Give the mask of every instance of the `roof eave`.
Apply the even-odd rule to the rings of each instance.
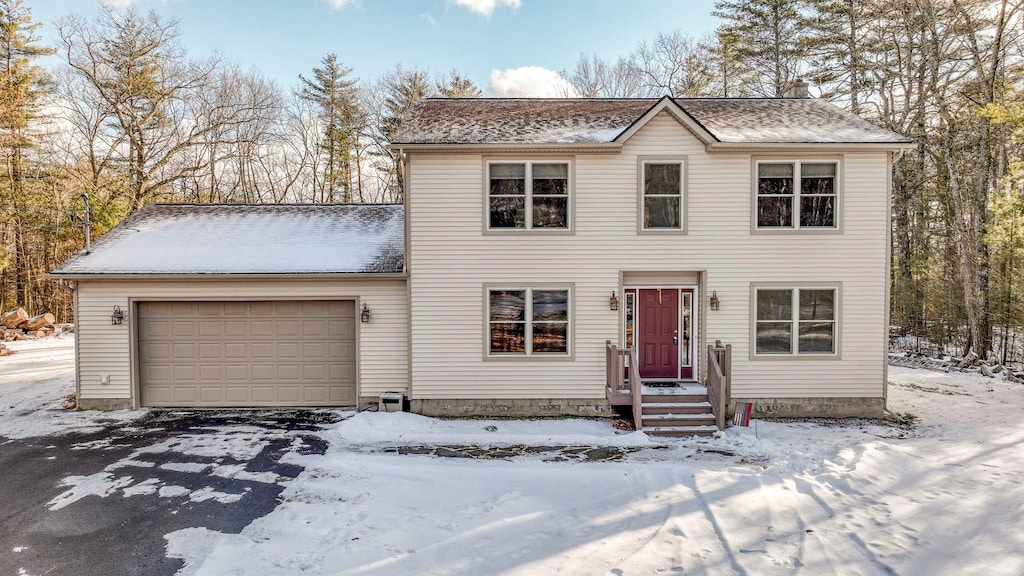
[[[909,142],[715,142],[707,144],[706,148],[708,152],[762,152],[783,151],[788,152],[811,151],[821,151],[825,150],[834,152],[845,151],[853,152],[860,151],[903,151],[916,149],[917,144]]]
[[[395,151],[418,152],[473,153],[521,152],[562,153],[580,152],[595,153],[618,153],[622,147],[622,142],[600,142],[598,143],[445,143],[418,143],[412,144],[394,143],[387,146],[389,150]]]
[[[408,272],[290,272],[268,273],[131,273],[124,272],[108,273],[84,273],[80,272],[66,273],[52,271],[45,276],[50,280],[94,280],[99,281],[122,280],[174,280],[178,281],[221,280],[235,279],[242,280],[275,280],[346,279],[408,279]]]

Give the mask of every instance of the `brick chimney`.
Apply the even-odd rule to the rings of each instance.
[[[784,98],[810,98],[809,89],[810,84],[801,78],[798,78],[789,85],[783,95]]]

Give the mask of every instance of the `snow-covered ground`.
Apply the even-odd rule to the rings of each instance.
[[[731,428],[720,438],[654,442],[642,434],[616,431],[606,424],[583,420],[535,421],[441,421],[408,414],[358,414],[320,433],[329,444],[326,455],[287,454],[284,460],[306,468],[296,479],[275,479],[285,486],[282,504],[235,535],[194,527],[166,535],[168,554],[185,559],[183,574],[522,574],[752,574],[930,574],[1018,575],[1024,573],[1024,431],[1024,386],[978,376],[892,368],[889,407],[916,420],[911,426],[868,421],[757,422],[750,428]],[[552,461],[550,452],[535,452],[504,461],[396,454],[394,446],[425,445],[615,446],[632,452],[617,462]],[[4,409],[21,414],[34,406],[49,407],[16,378],[33,378],[56,399],[69,378],[52,365],[48,376],[36,378],[30,362],[23,362],[16,377],[4,369],[14,356],[0,359],[0,398]],[[134,490],[113,469],[107,484],[90,488],[92,497],[130,497]],[[174,448],[183,452],[209,450],[197,437]],[[43,419],[75,419],[79,415],[42,410]],[[50,505],[72,504],[82,490]]]
[[[68,397],[74,393],[74,335],[58,335],[33,341],[25,340],[5,343],[15,353],[0,357],[0,437],[19,438],[44,435],[72,430],[88,431],[100,429],[105,421],[133,419],[141,415],[142,411],[80,412],[64,409]]]

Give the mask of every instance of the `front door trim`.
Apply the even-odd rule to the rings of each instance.
[[[631,311],[634,322],[634,345],[638,344],[639,332],[637,328],[640,322],[639,311],[639,290],[659,289],[664,290],[675,290],[681,293],[678,304],[680,314],[677,324],[681,329],[683,320],[682,291],[687,291],[691,293],[690,312],[690,332],[689,349],[690,365],[685,367],[691,370],[691,376],[683,376],[684,367],[680,360],[685,356],[683,347],[684,343],[681,337],[679,344],[677,378],[645,378],[646,381],[666,381],[689,380],[698,381],[698,368],[700,364],[697,354],[700,335],[699,326],[699,305],[701,301],[699,297],[699,285],[665,285],[631,284],[623,286],[623,310],[621,320],[622,332],[620,336],[622,344],[626,345],[628,341],[626,332],[628,328],[625,316]],[[635,295],[632,299],[633,311],[626,310],[626,303],[630,301],[626,296],[631,290]]]

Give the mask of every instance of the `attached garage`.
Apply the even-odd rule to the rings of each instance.
[[[141,406],[153,407],[352,406],[356,404],[355,307],[352,301],[285,301],[187,302],[139,302],[137,308]]]
[[[78,406],[105,409],[145,407],[176,408],[352,407],[374,403],[382,392],[408,392],[408,298],[404,254],[404,217],[401,205],[240,206],[236,205],[152,205],[142,208],[95,243],[91,250],[73,256],[49,275],[75,292]]]

